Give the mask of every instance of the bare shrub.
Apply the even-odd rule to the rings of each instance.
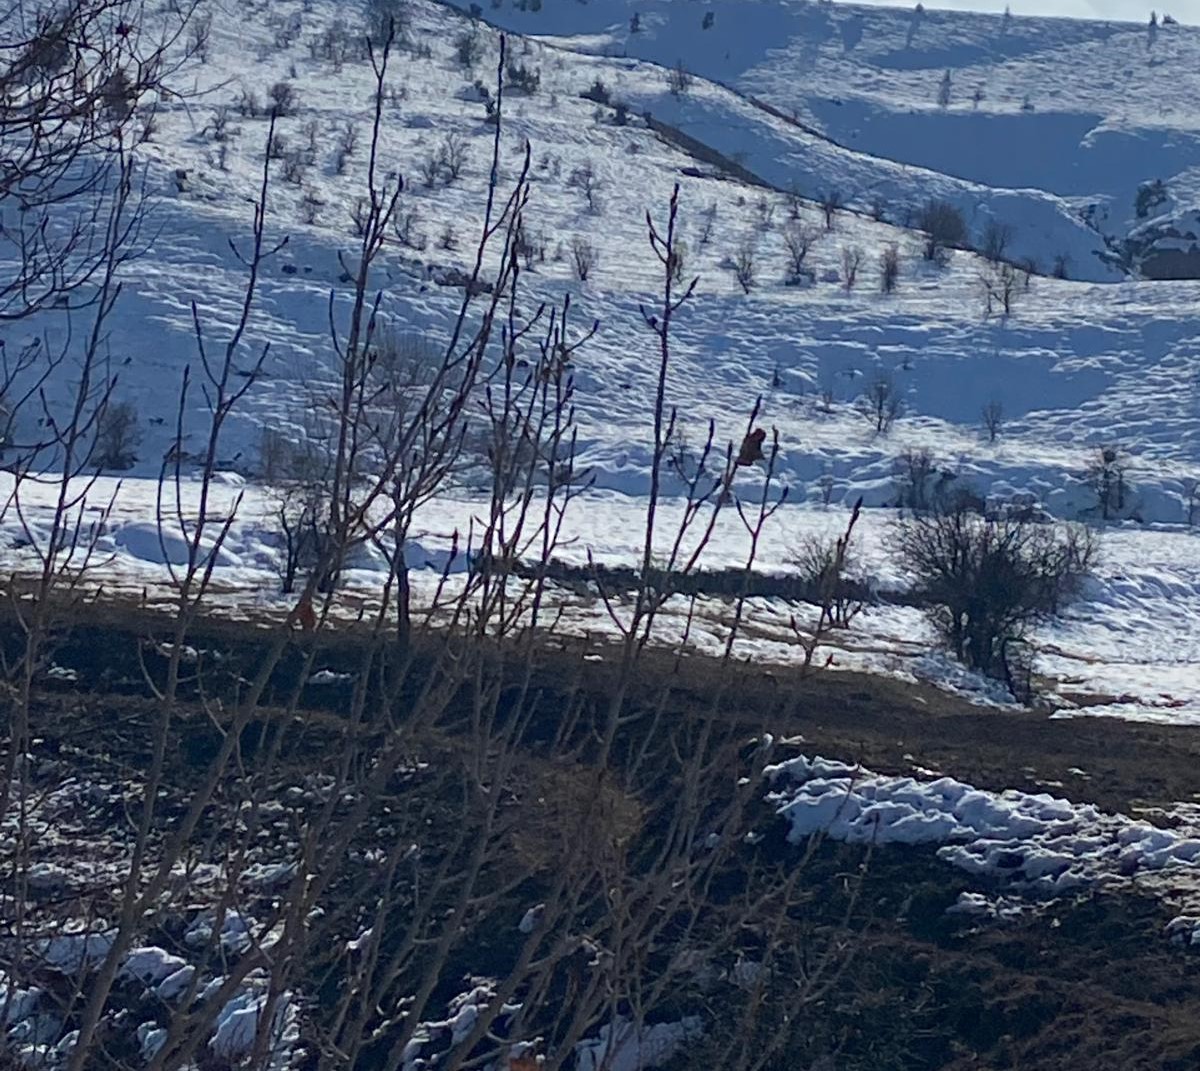
[[[468,72],[472,71],[483,55],[483,43],[477,27],[473,24],[469,28],[462,31],[455,39],[455,53],[457,61],[461,68]]]
[[[813,272],[806,265],[807,258],[818,237],[817,232],[800,224],[789,223],[784,229],[783,236],[784,247],[787,255],[787,266],[785,280],[786,285],[797,285],[813,277]]]
[[[568,177],[567,184],[568,188],[580,191],[583,195],[589,212],[594,214],[599,211],[598,195],[601,183],[595,169],[593,162],[589,160],[573,170]]]
[[[731,259],[735,278],[744,293],[749,294],[755,285],[756,277],[756,270],[755,251],[753,242],[748,239],[741,243]]]
[[[250,88],[244,88],[235,100],[234,107],[242,119],[251,119],[259,117],[262,113],[262,107],[258,97],[254,90]]]
[[[421,177],[423,185],[427,188],[433,188],[437,185],[443,174],[443,162],[439,153],[430,152],[418,163],[418,171]]]
[[[841,255],[843,278],[843,286],[848,292],[853,290],[857,282],[858,274],[864,255],[862,247],[852,246],[842,247]]]
[[[932,199],[924,203],[917,216],[917,228],[925,233],[924,258],[928,261],[941,264],[945,262],[949,248],[964,246],[968,235],[965,220],[960,210],[948,201]]]
[[[984,228],[979,241],[979,252],[988,259],[994,262],[1004,260],[1015,233],[1014,228],[1009,224],[993,219],[989,219]]]
[[[142,438],[137,409],[130,401],[111,400],[100,410],[91,461],[97,469],[121,471],[131,468],[137,462],[137,451]]]
[[[671,94],[677,97],[684,95],[689,91],[693,83],[692,75],[684,67],[682,60],[678,60],[674,66],[668,69],[665,76],[668,89]]]
[[[879,371],[869,378],[860,401],[860,410],[873,427],[877,434],[887,434],[903,411],[903,400],[892,375],[884,371]]]
[[[826,230],[832,230],[834,225],[837,213],[844,207],[844,197],[841,191],[834,186],[821,193],[819,202],[823,215]]]
[[[510,62],[506,69],[506,81],[509,88],[530,95],[537,93],[540,87],[540,70],[519,62]]]
[[[583,236],[574,236],[571,241],[571,257],[575,278],[581,282],[587,282],[598,261],[599,254],[595,246]]]
[[[302,221],[308,225],[314,225],[319,221],[321,209],[326,205],[315,189],[309,187],[305,191],[301,199],[300,205]]]
[[[701,215],[701,226],[698,243],[702,249],[710,243],[718,213],[718,209],[715,202],[707,207]]]
[[[421,251],[426,248],[428,241],[427,235],[419,229],[420,217],[418,209],[414,206],[403,210],[398,210],[393,221],[393,230],[398,241],[405,247],[415,251]]]
[[[360,238],[364,237],[367,233],[371,217],[371,205],[369,200],[366,196],[360,195],[355,199],[350,208],[349,213],[354,235]]]
[[[357,148],[358,138],[358,129],[352,121],[347,121],[339,132],[336,145],[335,160],[335,172],[340,175],[345,173],[350,158],[352,158]]]
[[[826,626],[835,629],[847,629],[864,608],[864,584],[851,576],[857,567],[852,548],[853,525],[846,533],[835,537],[812,535],[802,540],[791,552],[789,560],[808,590],[808,597],[822,609],[827,617]]]
[[[1069,279],[1070,257],[1067,253],[1060,253],[1055,255],[1053,261],[1052,274],[1054,278],[1064,280]]]
[[[286,81],[280,81],[273,84],[270,89],[269,96],[273,113],[277,116],[284,117],[294,115],[299,105],[299,96],[293,85]]]
[[[1106,521],[1118,516],[1126,509],[1128,495],[1127,474],[1128,463],[1125,455],[1115,444],[1097,447],[1085,470],[1085,481],[1095,494],[1100,517]]]
[[[892,243],[885,247],[880,256],[880,285],[883,293],[892,293],[897,289],[901,266],[901,255],[897,243]]]
[[[898,507],[916,512],[924,512],[931,507],[936,496],[931,485],[936,473],[933,455],[928,448],[907,448],[897,460],[895,481]]]
[[[1004,412],[1002,403],[997,399],[991,399],[981,407],[981,422],[989,442],[995,442],[999,436],[1004,422]]]
[[[195,57],[202,63],[208,63],[210,55],[212,19],[209,14],[193,16],[188,26],[187,48],[188,54]]]
[[[465,140],[456,131],[452,131],[447,134],[442,143],[439,155],[449,183],[458,180],[462,175],[469,156],[469,147]]]
[[[991,264],[984,268],[979,277],[984,303],[984,315],[989,316],[998,309],[1005,316],[1011,315],[1019,294],[1028,287],[1022,285],[1022,278],[1028,279],[1018,268],[1007,262]]]
[[[1096,558],[1096,545],[1085,529],[1044,526],[1022,516],[982,516],[964,504],[951,504],[942,509],[904,521],[894,531],[891,545],[906,568],[916,576],[916,593],[929,604],[926,615],[958,661],[985,674],[1006,682],[1018,698],[1028,698],[1027,664],[1029,631],[1036,625],[1059,614],[1093,568]]]

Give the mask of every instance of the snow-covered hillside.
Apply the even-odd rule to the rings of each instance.
[[[869,508],[895,504],[898,467],[927,450],[933,478],[996,496],[1024,495],[1060,518],[1094,518],[1098,503],[1086,476],[1101,447],[1113,447],[1125,467],[1121,564],[1137,562],[1138,523],[1173,527],[1171,561],[1186,560],[1200,472],[1200,336],[1193,322],[1200,282],[1145,282],[1119,268],[1116,242],[1133,224],[1138,184],[1164,177],[1172,208],[1187,206],[1200,164],[1199,125],[1188,105],[1200,68],[1200,31],[1172,24],[1148,27],[867,8],[790,0],[671,3],[666,0],[498,0],[479,14],[428,0],[408,0],[405,49],[387,82],[380,169],[402,173],[409,243],[389,243],[377,284],[384,314],[406,330],[441,339],[457,315],[461,294],[446,273],[469,262],[482,216],[493,132],[477,85],[493,81],[500,25],[513,31],[509,55],[541,77],[535,92],[509,93],[502,136],[502,185],[516,177],[527,141],[532,153],[531,227],[544,251],[523,279],[532,302],[572,293],[578,322],[599,321],[599,331],[575,359],[581,461],[594,472],[597,492],[637,497],[647,490],[654,341],[639,315],[660,270],[646,242],[644,212],[660,215],[678,182],[687,272],[699,275],[697,294],[676,320],[669,400],[694,441],[714,419],[720,440],[737,438],[760,395],[763,423],[780,430],[780,477],[806,509],[864,499]],[[153,478],[172,440],[182,372],[197,361],[193,302],[205,338],[219,343],[237,320],[246,277],[233,246],[245,247],[266,144],[267,120],[245,105],[286,81],[296,97],[278,125],[266,226],[269,239],[289,242],[266,266],[244,338],[247,354],[269,348],[263,375],[232,417],[220,464],[255,479],[264,427],[302,440],[336,373],[328,325],[345,314],[355,205],[363,194],[374,81],[365,58],[331,59],[330,45],[356,34],[359,8],[326,0],[256,6],[204,0],[212,27],[207,59],[187,62],[187,99],[161,101],[144,153],[154,204],[144,253],[126,267],[119,310],[107,325],[106,349],[119,376],[117,397],[135,406],[141,439],[130,478]],[[976,245],[990,221],[1012,228],[1006,256],[1041,269],[1017,287],[1011,314],[987,313],[986,281],[995,269],[977,253],[955,249],[942,264],[924,260],[916,214],[930,197],[958,205]],[[0,330],[10,352],[39,333],[53,345],[78,336],[85,317],[54,312]],[[865,385],[886,380],[903,402],[896,424],[884,434],[861,413]],[[789,225],[814,233],[803,285],[785,285]],[[895,293],[881,291],[879,258],[895,244],[902,264]],[[583,283],[572,268],[574,240],[593,246],[596,265]],[[422,176],[439,152],[461,156],[460,177]],[[578,530],[602,555],[624,535],[586,524]],[[753,254],[754,281],[742,288],[730,267],[739,250]],[[194,448],[205,414],[195,391],[184,419]],[[817,200],[834,190],[846,202],[827,229]],[[71,387],[64,373],[49,385],[51,405]],[[860,258],[858,284],[847,287],[846,260]],[[994,437],[980,426],[985,408],[998,418]],[[470,501],[470,482],[459,481],[454,502]],[[1104,680],[1115,693],[1146,689]]]

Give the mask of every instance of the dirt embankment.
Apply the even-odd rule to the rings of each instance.
[[[1200,1066],[1200,952],[1174,947],[1162,936],[1169,908],[1134,895],[1086,894],[996,923],[945,914],[971,879],[937,860],[931,849],[887,848],[872,853],[856,926],[857,950],[820,1014],[839,1052],[832,1067],[866,1071],[960,1071],[1009,1068],[1021,1071],[1190,1071]],[[938,771],[984,787],[1048,791],[1129,813],[1191,800],[1200,792],[1200,730],[1098,719],[1050,720],[1045,715],[980,709],[928,688],[863,675],[829,672],[804,680],[797,672],[650,652],[635,686],[648,703],[671,677],[670,704],[707,704],[716,690],[724,690],[723,716],[743,725],[748,736],[762,730],[804,736],[806,751],[852,761],[882,772]],[[154,621],[131,613],[78,622],[56,650],[55,663],[73,671],[76,679],[48,681],[38,694],[39,746],[68,754],[82,748],[129,768],[140,762],[139,726],[153,717],[154,702],[146,690],[137,648],[154,640]],[[550,637],[539,651],[534,683],[551,695],[568,680],[601,697],[611,685],[615,669],[604,648]],[[850,872],[862,863],[862,849],[826,844],[810,873],[813,924],[819,926]],[[227,622],[207,622],[190,639],[199,648],[220,652],[231,676],[253,659],[263,633]],[[173,767],[184,780],[189,766],[204,762],[206,739],[217,731],[204,717],[183,725]],[[328,640],[319,665],[337,672],[354,666],[355,638],[349,634]],[[312,701],[337,718],[338,691],[325,688],[312,692]],[[285,661],[274,694],[286,695],[304,638],[297,637],[297,658]],[[773,846],[788,851],[778,834]]]

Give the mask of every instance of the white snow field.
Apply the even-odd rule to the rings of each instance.
[[[759,567],[782,571],[803,533],[838,527],[853,500],[864,498],[862,570],[882,586],[904,588],[884,547],[903,455],[928,449],[939,478],[997,497],[1023,496],[1059,518],[1097,520],[1086,468],[1103,445],[1124,455],[1129,487],[1121,519],[1104,527],[1100,573],[1065,620],[1039,635],[1040,669],[1058,683],[1058,707],[1070,715],[1083,695],[1104,700],[1088,712],[1200,722],[1200,564],[1195,483],[1200,471],[1200,282],[1145,281],[1120,265],[1139,184],[1162,177],[1169,214],[1200,208],[1200,121],[1190,103],[1200,85],[1200,30],[1180,25],[1145,26],[772,0],[488,2],[476,29],[483,57],[468,71],[456,59],[456,39],[471,28],[465,7],[408,0],[408,35],[418,47],[397,57],[386,98],[381,161],[407,178],[402,206],[429,241],[422,252],[390,245],[377,278],[383,313],[403,329],[442,339],[460,304],[444,270],[468,262],[482,213],[492,134],[473,83],[493,80],[499,25],[510,29],[509,54],[541,75],[539,91],[507,98],[500,181],[512,182],[529,142],[534,186],[528,216],[548,255],[523,277],[528,303],[572,293],[576,324],[599,321],[599,332],[575,357],[580,460],[594,474],[594,490],[569,511],[564,556],[628,565],[639,543],[650,457],[654,338],[643,325],[638,304],[653,300],[659,268],[646,243],[644,211],[661,217],[678,182],[687,271],[700,277],[696,295],[676,319],[669,401],[693,441],[713,419],[720,441],[739,439],[756,398],[782,441],[778,475],[791,494],[767,533]],[[246,274],[230,245],[247,241],[268,124],[232,109],[237,98],[289,80],[299,104],[278,126],[288,147],[313,146],[312,163],[290,174],[277,162],[267,211],[267,239],[289,241],[267,264],[242,347],[246,364],[269,345],[263,374],[232,417],[221,451],[231,490],[246,480],[245,500],[214,574],[229,609],[279,604],[269,490],[254,484],[263,429],[302,439],[335,374],[328,322],[344,313],[349,292],[340,258],[355,248],[350,212],[363,190],[372,87],[369,64],[352,58],[337,70],[308,47],[335,23],[355,26],[359,9],[327,0],[255,6],[203,0],[213,20],[208,62],[189,61],[187,102],[162,101],[144,154],[153,204],[142,255],[125,267],[119,309],[107,325],[105,349],[119,377],[116,397],[135,406],[142,440],[130,471],[105,475],[89,495],[95,510],[117,494],[105,541],[105,582],[150,587],[167,578],[154,516],[154,478],[172,441],[182,374],[198,361],[192,305],[210,345],[224,340],[237,316]],[[1010,254],[1039,266],[1008,316],[985,315],[980,255],[955,250],[942,267],[921,260],[922,235],[903,226],[930,196],[955,202],[976,239],[990,220],[1012,227]],[[869,610],[835,652],[836,665],[935,679],[986,702],[1005,699],[932,653],[932,637],[916,611],[887,606]],[[425,509],[412,556],[439,562],[479,505],[466,474]],[[768,661],[795,658],[787,623],[795,608],[756,602],[745,652]],[[801,221],[818,232],[808,285],[784,286],[788,190],[802,195]],[[87,315],[57,312],[0,329],[10,354],[39,335],[50,348],[79,338]],[[859,410],[864,384],[880,373],[894,380],[905,406],[890,434],[879,434]],[[7,509],[2,567],[19,568],[50,500],[28,494],[24,523]],[[461,179],[426,187],[419,169],[452,132],[467,146]],[[661,138],[646,122],[645,112],[742,167],[743,182]],[[741,562],[745,535],[732,513],[716,534],[707,565]],[[601,636],[607,619],[595,600],[574,597],[565,626]],[[595,244],[598,264],[585,284],[574,280],[567,248],[577,235]],[[894,242],[903,256],[897,292],[880,292],[878,258]],[[742,245],[755,249],[756,285],[744,294],[728,264]],[[626,125],[582,94],[599,81],[630,110]],[[197,446],[206,414],[195,391],[184,415],[186,446]],[[848,203],[827,233],[815,198],[835,188]],[[338,174],[335,142],[348,123],[358,128],[360,147]],[[599,182],[594,208],[568,178],[588,164]],[[981,429],[981,409],[1000,404],[1004,423],[994,442]],[[858,286],[844,286],[843,253],[863,252]],[[692,74],[685,92],[671,93],[666,74],[678,62]],[[48,384],[51,407],[69,393],[69,373]],[[351,583],[369,593],[372,562],[362,562]],[[1057,257],[1069,278],[1049,277]],[[949,102],[937,102],[948,69]],[[213,121],[228,107],[220,140]]]

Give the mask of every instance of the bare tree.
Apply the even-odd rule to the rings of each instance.
[[[1085,470],[1085,481],[1092,489],[1095,494],[1101,518],[1106,521],[1118,516],[1126,508],[1128,491],[1127,480],[1127,460],[1123,452],[1116,445],[1104,445],[1096,448]]]
[[[993,262],[999,262],[1005,258],[1015,234],[1014,228],[1009,224],[1000,221],[993,218],[988,220],[982,233],[979,244],[979,250],[982,255]]]
[[[679,97],[684,95],[690,90],[693,80],[692,76],[684,66],[682,60],[678,60],[675,65],[666,71],[666,81],[669,92],[674,96]]]
[[[898,245],[890,242],[884,249],[880,255],[880,285],[883,293],[892,293],[897,289],[901,266],[901,257]]]
[[[736,280],[745,294],[749,294],[755,285],[756,279],[756,267],[754,243],[751,239],[747,238],[739,245],[732,258],[732,266]]]
[[[567,182],[568,187],[580,191],[583,195],[589,212],[596,214],[599,210],[598,194],[601,185],[593,163],[586,160],[581,166],[573,170],[569,176]]]
[[[997,399],[991,399],[981,407],[981,421],[989,441],[995,443],[1004,425],[1004,411],[1002,403]]]
[[[795,224],[790,224],[784,228],[783,237],[784,245],[787,256],[787,269],[785,281],[788,285],[797,285],[807,278],[812,276],[811,270],[807,268],[806,263],[809,252],[817,240],[817,233],[810,228]]]
[[[842,248],[841,254],[843,278],[843,285],[848,292],[853,290],[857,282],[858,273],[864,256],[863,250],[857,246],[847,246]]]
[[[984,299],[984,314],[989,317],[998,308],[1003,316],[1011,315],[1018,296],[1024,289],[1020,283],[1021,271],[1009,262],[987,265],[979,275],[980,288]]]
[[[461,136],[456,131],[450,131],[443,140],[439,155],[449,182],[457,181],[461,176],[469,158],[469,147]]]
[[[575,276],[580,282],[587,282],[597,263],[599,254],[595,246],[588,240],[581,236],[574,236],[571,241],[571,250],[572,264]]]
[[[924,204],[917,215],[917,227],[925,233],[924,258],[930,262],[944,263],[949,249],[964,245],[967,239],[967,228],[961,212],[949,202],[932,198]]]
[[[896,420],[903,412],[903,399],[892,375],[881,370],[869,379],[863,393],[860,409],[869,421],[877,434],[887,434]]]
[[[826,230],[832,230],[838,213],[844,207],[844,198],[842,192],[837,187],[830,187],[820,194],[819,202],[823,215]]]
[[[812,536],[805,539],[791,552],[790,560],[807,586],[812,600],[820,607],[821,617],[815,633],[826,629],[847,629],[865,607],[864,586],[849,575],[856,569],[852,546],[853,534],[861,509],[861,499],[852,512],[846,531],[835,537]]]

